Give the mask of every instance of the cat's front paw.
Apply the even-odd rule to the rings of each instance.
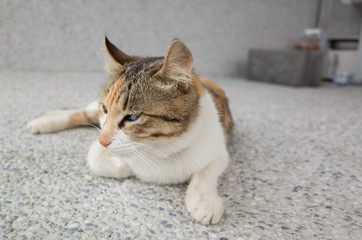
[[[186,206],[192,217],[196,220],[205,225],[214,224],[215,224],[220,221],[221,218],[223,214],[224,210],[222,199],[218,196],[205,196],[196,195],[192,196],[188,196],[186,199]]]
[[[42,117],[33,120],[29,122],[27,126],[30,131],[34,134],[39,134],[44,133],[51,132],[51,128],[50,123],[46,117]]]
[[[53,111],[55,112],[50,112],[46,114],[39,118],[35,119],[28,123],[28,129],[34,134],[50,133],[66,129],[69,119],[70,114],[66,111],[60,112],[62,111]]]

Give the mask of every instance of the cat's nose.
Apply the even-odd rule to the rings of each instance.
[[[112,142],[112,134],[111,134],[107,131],[102,131],[100,135],[99,136],[99,142],[102,146],[106,147],[110,145]]]

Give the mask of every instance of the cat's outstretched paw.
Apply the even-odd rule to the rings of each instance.
[[[223,214],[224,210],[222,199],[218,196],[203,196],[197,195],[199,196],[190,196],[186,198],[186,206],[192,217],[196,220],[205,225],[214,224],[218,223],[220,220]]]
[[[54,121],[49,117],[44,116],[33,120],[29,122],[27,126],[30,131],[34,134],[38,134],[54,132],[54,131],[58,130],[57,122]]]

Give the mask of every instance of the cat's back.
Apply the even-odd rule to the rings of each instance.
[[[225,131],[226,135],[231,136],[234,124],[233,121],[231,113],[229,108],[228,99],[224,91],[214,82],[213,81],[206,78],[201,77],[199,78],[203,86],[211,95],[215,104],[220,115],[219,117]]]

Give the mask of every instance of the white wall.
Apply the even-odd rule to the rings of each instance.
[[[293,43],[303,32],[304,28],[313,27],[315,23],[318,0],[186,0],[182,1],[160,0],[134,0],[130,1],[114,0],[101,1],[95,0],[48,0],[0,0],[0,70],[74,71],[103,71],[102,40],[105,34],[117,45],[127,53],[148,56],[163,55],[169,42],[176,36],[187,44],[193,53],[196,71],[201,74],[239,76],[244,74],[247,60],[247,52],[249,48],[284,48],[291,47]]]

